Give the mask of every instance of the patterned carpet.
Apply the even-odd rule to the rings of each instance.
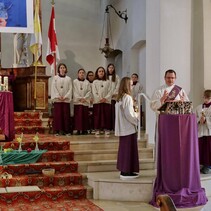
[[[15,204],[1,205],[0,210],[1,211],[103,211],[102,209],[95,205],[93,203],[86,199],[81,199],[83,200],[73,200],[53,201],[43,201],[27,203],[19,203]]]
[[[39,138],[38,145],[39,150],[48,150],[38,159],[36,163],[22,163],[5,165],[1,165],[0,168],[1,175],[5,173],[13,176],[11,178],[0,178],[0,211],[61,211],[103,211],[101,209],[86,198],[87,190],[85,186],[83,186],[83,177],[78,171],[78,163],[74,159],[74,153],[70,148],[70,142],[64,137],[56,137],[49,134],[43,134],[41,123],[39,120],[39,113],[23,112],[19,113],[15,113],[15,119],[16,135],[14,140],[10,142],[0,142],[2,150],[7,149],[19,150],[19,144],[18,139],[23,132],[23,136],[21,146],[22,150],[35,150],[36,144],[35,137],[35,133],[37,133]],[[48,168],[55,168],[55,176],[48,177],[42,174],[42,170]],[[28,186],[40,187],[40,191],[22,191],[22,188]],[[12,187],[18,188],[18,192],[9,192],[8,189]]]

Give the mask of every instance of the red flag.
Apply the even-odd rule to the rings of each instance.
[[[51,65],[51,73],[53,73],[53,69],[56,74],[56,72],[55,68],[56,64],[56,59],[60,60],[59,51],[57,41],[55,25],[55,18],[54,5],[52,5],[52,9],[50,22],[48,34],[48,38],[47,53],[46,58],[47,62]]]

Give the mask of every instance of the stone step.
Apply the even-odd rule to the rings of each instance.
[[[100,160],[96,161],[78,161],[78,172],[82,173],[93,172],[109,172],[116,171],[116,165],[117,161],[115,160]],[[155,168],[155,164],[154,159],[150,158],[152,159],[140,159],[139,161],[140,165],[140,169],[143,170],[151,170]]]
[[[107,160],[112,160],[117,159],[118,150],[116,149],[111,149],[109,150],[90,150],[74,151],[74,160],[79,161],[90,161]],[[153,148],[140,148],[139,151],[139,157],[140,159],[153,158]]]
[[[119,144],[119,140],[116,138],[111,138],[113,139],[103,140],[92,140],[94,139],[88,140],[71,141],[70,144],[70,148],[74,151],[92,150],[113,149],[118,149]],[[138,141],[138,147],[141,148],[146,148],[147,146],[147,140],[143,140],[145,139]]]
[[[121,180],[120,177],[119,172],[103,172],[87,173],[88,183],[89,186],[93,187],[93,199],[100,200],[123,201],[136,201],[148,203],[151,200],[153,188],[153,184],[156,176],[156,170],[140,170],[140,177],[135,179],[127,180]],[[207,174],[208,175],[201,175],[201,183],[202,187],[206,189],[206,196],[211,197],[211,175]]]
[[[150,201],[152,194],[153,187],[153,183],[155,178],[155,170],[147,170],[143,171],[140,171],[140,177],[135,179],[127,180],[121,180],[120,177],[119,172],[106,172],[98,173],[100,172],[92,173],[87,173],[88,181],[88,185],[92,187],[93,187],[93,199],[97,200],[101,200],[124,201],[135,201],[144,202],[148,203]]]

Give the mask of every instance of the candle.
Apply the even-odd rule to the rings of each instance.
[[[8,91],[8,76],[4,76],[4,83],[5,91]]]
[[[0,91],[2,91],[2,76],[0,74]]]

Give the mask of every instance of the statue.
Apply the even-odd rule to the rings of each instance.
[[[28,34],[22,33],[16,33],[14,36],[14,62],[13,67],[28,67],[28,52],[27,48]]]

